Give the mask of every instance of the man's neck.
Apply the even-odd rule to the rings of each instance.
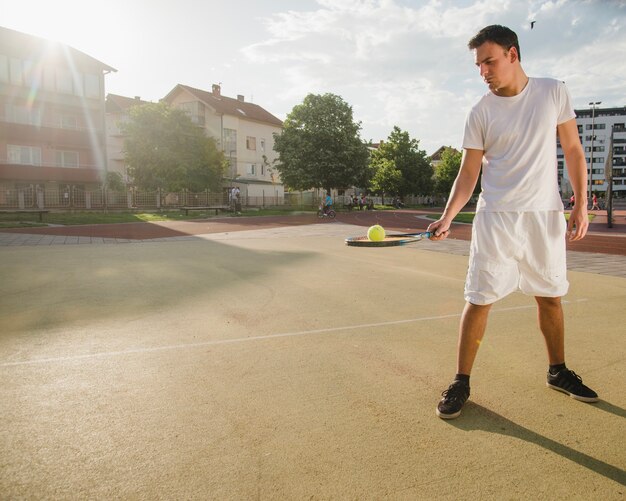
[[[496,95],[502,97],[513,97],[521,93],[524,89],[528,83],[529,79],[521,67],[510,85],[491,91]]]

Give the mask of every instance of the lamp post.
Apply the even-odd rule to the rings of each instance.
[[[593,194],[592,191],[593,166],[594,141],[595,139],[595,112],[597,104],[598,105],[602,103],[599,100],[598,102],[589,102],[589,104],[592,108],[592,123],[591,148],[590,167],[589,174],[589,190],[588,203],[591,203]]]

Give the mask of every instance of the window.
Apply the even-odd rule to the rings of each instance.
[[[256,165],[254,164],[248,164],[247,169],[247,174],[252,176],[256,175]]]
[[[10,58],[10,80],[12,84],[19,85],[23,85],[23,77],[22,60],[15,58]]]
[[[265,152],[265,139],[260,139],[260,146],[261,152]]]
[[[72,151],[66,151],[56,150],[56,167],[75,168],[79,168],[79,157],[78,152]]]
[[[9,65],[7,56],[0,54],[0,82],[3,82],[8,83],[9,81]]]
[[[8,121],[14,123],[30,125],[41,126],[41,111],[38,109],[32,109],[26,106],[19,106],[7,104],[6,109],[6,116]]]
[[[37,88],[41,85],[42,75],[42,71],[40,66],[26,59],[23,63],[24,84],[32,88]]]
[[[78,96],[84,96],[83,76],[81,74],[73,72],[72,74],[73,80],[73,93]]]
[[[60,124],[61,128],[68,129],[77,129],[78,127],[78,122],[76,116],[72,115],[65,115],[65,114],[60,116]]]
[[[190,118],[193,123],[197,125],[205,126],[205,112],[203,103],[196,101],[191,102],[179,103],[178,108],[184,111]]]
[[[246,148],[249,150],[256,150],[256,139],[257,138],[248,136],[246,139]]]
[[[73,94],[72,77],[70,72],[59,69],[56,69],[56,89],[58,93]]]
[[[35,147],[15,145],[8,145],[8,161],[13,164],[30,165],[41,165],[41,150],[39,147]]]
[[[223,130],[223,135],[224,141],[223,150],[228,157],[231,158],[236,155],[237,151],[237,130],[233,129],[225,128]]]
[[[100,98],[100,77],[97,75],[89,74],[85,74],[84,77],[85,96],[88,98]]]
[[[43,70],[43,88],[48,91],[55,91],[56,87],[55,82],[55,71],[54,67],[46,66]]]

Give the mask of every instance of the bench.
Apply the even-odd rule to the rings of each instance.
[[[0,213],[12,214],[25,213],[38,213],[39,215],[39,221],[42,222],[43,220],[43,214],[49,212],[49,210],[43,209],[2,209],[1,208]]]
[[[185,212],[185,215],[188,215],[189,211],[198,210],[206,211],[207,210],[215,210],[215,213],[217,216],[220,210],[224,211],[226,210],[230,210],[230,207],[226,205],[213,205],[209,206],[186,206],[179,208]]]

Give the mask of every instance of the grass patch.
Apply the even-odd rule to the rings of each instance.
[[[47,226],[48,224],[69,226],[74,225],[112,224],[121,223],[177,221],[216,218],[215,210],[201,211],[190,211],[188,216],[182,210],[176,210],[157,212],[103,212],[95,211],[73,212],[51,212],[43,215],[44,222],[35,221],[32,214],[0,214],[0,228],[15,228]],[[315,209],[307,209],[297,210],[275,208],[259,209],[245,209],[240,216],[235,216],[230,213],[220,213],[219,217],[237,217],[314,214]]]

